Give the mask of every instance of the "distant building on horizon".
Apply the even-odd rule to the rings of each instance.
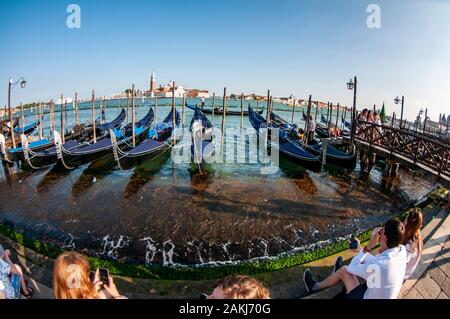
[[[191,98],[209,98],[209,91],[207,90],[193,89],[191,89],[187,91],[186,97]]]

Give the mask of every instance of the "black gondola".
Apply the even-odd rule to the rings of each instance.
[[[350,169],[354,169],[356,165],[356,154],[351,155],[343,151],[342,151],[331,145],[327,145],[326,154],[326,162],[343,168]],[[291,136],[293,140],[302,145],[307,150],[313,154],[317,156],[321,155],[323,150],[322,147],[323,146],[322,142],[314,139],[308,145],[304,145],[300,138]],[[277,115],[272,112],[271,115],[271,120],[275,123],[277,127],[282,128],[289,124],[289,123]]]
[[[129,166],[143,160],[158,156],[170,149],[174,142],[173,114],[173,107],[171,111],[164,120],[156,125],[152,130],[148,131],[149,138],[144,140],[142,143],[134,147],[129,147],[125,144],[121,144],[125,147],[121,148],[113,131],[111,131],[110,136],[112,136],[113,151],[115,160],[121,168]],[[175,126],[178,127],[180,123],[180,116],[178,111],[175,112]]]
[[[272,140],[271,146],[276,148],[283,155],[299,164],[304,167],[311,170],[315,171],[319,171],[321,167],[321,155],[315,155],[304,149],[304,147],[299,144],[292,139],[281,129],[279,131],[279,143],[275,144]],[[258,131],[259,136],[262,137],[263,136],[260,128],[266,128],[266,120],[262,116],[258,114],[250,107],[248,108],[249,114],[249,120],[254,129]],[[279,128],[271,122],[268,127]],[[268,134],[269,139],[271,134]]]
[[[110,129],[116,130],[122,123],[125,118],[125,113],[122,108],[122,111],[114,121],[100,125],[95,131],[103,135],[98,136],[97,143],[90,139],[89,141],[81,141],[73,139],[62,143],[60,134],[56,130],[54,133],[54,146],[40,151],[33,151],[28,147],[24,147],[24,151],[25,163],[32,168],[36,169],[56,163],[60,159],[64,167],[69,169],[81,164],[102,156],[106,150],[111,151],[112,146],[109,136]],[[26,138],[22,137],[22,143],[27,143]],[[63,156],[68,152],[67,161]],[[151,120],[153,120],[153,113],[151,110]],[[126,126],[126,128],[131,125],[130,124]]]
[[[82,143],[75,147],[71,147],[67,148],[56,139],[55,140],[57,156],[60,161],[66,169],[71,169],[80,165],[94,160],[108,154],[108,153],[112,154],[113,146],[110,133],[111,129],[106,131],[104,135],[97,139],[96,143]],[[146,116],[134,124],[134,131],[135,143],[136,145],[148,138],[148,133],[150,126],[154,119],[153,109],[151,107]],[[112,129],[118,142],[119,147],[131,146],[133,133],[133,124],[129,123],[122,129]]]
[[[26,141],[26,148],[28,152],[28,158],[33,158],[36,162],[34,165],[26,159],[22,145],[25,142],[26,138],[21,137],[21,143],[18,147],[9,149],[2,153],[3,160],[12,163],[16,161],[25,161],[31,167],[40,167],[39,162],[46,166],[52,163],[52,155],[56,155],[56,152],[54,140],[48,138],[37,141],[31,142]],[[69,148],[77,145],[82,141],[89,141],[93,135],[92,124],[75,132],[75,131],[65,134],[65,140],[67,144],[65,147]],[[96,126],[96,132],[98,136],[102,136],[109,132],[109,129],[119,127],[125,119],[126,113],[122,107],[122,110],[119,114],[113,121]],[[0,140],[0,149],[2,144]],[[38,159],[42,156],[42,160]]]
[[[187,107],[190,109],[196,111],[194,110],[198,107],[204,114],[212,114],[212,109],[205,109],[195,105],[186,104],[186,108]],[[241,115],[241,110],[237,111],[229,110],[227,107],[226,115],[242,116]],[[214,110],[214,114],[217,115],[221,115],[223,114],[223,110],[217,107],[215,107]],[[243,113],[244,116],[248,116],[249,112],[244,110]],[[263,112],[262,108],[261,110],[258,111],[258,114],[262,114]]]

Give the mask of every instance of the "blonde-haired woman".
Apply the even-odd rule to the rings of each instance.
[[[100,279],[99,270],[97,269],[92,279],[90,265],[88,259],[84,256],[76,252],[67,252],[60,255],[57,259],[55,263],[53,280],[54,288],[54,295],[55,299],[122,299],[127,298],[120,295],[114,283],[113,278],[109,275],[109,285],[105,285]]]
[[[410,211],[404,222],[405,231],[402,243],[406,248],[407,252],[407,261],[405,279],[408,279],[414,272],[419,262],[420,258],[422,254],[423,246],[423,241],[420,229],[421,229],[423,221],[423,217],[422,212],[420,208],[416,208]]]
[[[230,276],[220,281],[216,286],[212,294],[206,297],[209,299],[270,299],[270,295],[268,289],[264,287],[262,283],[252,277],[239,275],[233,275],[235,276]]]

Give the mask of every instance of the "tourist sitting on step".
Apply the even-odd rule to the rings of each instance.
[[[97,269],[95,273],[91,272],[89,261],[86,257],[76,252],[65,252],[60,255],[55,262],[53,280],[54,295],[55,299],[128,299],[119,293],[113,280],[106,269]]]
[[[31,298],[33,294],[33,289],[27,285],[21,267],[11,261],[11,253],[9,250],[5,250],[0,246],[0,292],[4,299],[19,299],[21,292],[23,296],[27,298]]]
[[[307,291],[311,293],[334,286],[342,282],[345,287],[345,299],[396,299],[402,287],[405,275],[407,260],[407,254],[405,246],[401,245],[404,234],[404,226],[399,220],[389,220],[384,227],[377,227],[372,233],[370,241],[366,247],[362,248],[359,241],[355,237],[354,241],[356,249],[350,249],[357,253],[348,266],[343,265],[341,256],[337,259],[333,273],[323,281],[317,282],[308,268],[305,272],[303,278]],[[370,251],[379,243],[380,245],[379,254],[374,256]],[[364,282],[360,284],[358,278],[364,279]]]
[[[418,264],[422,254],[423,246],[423,241],[420,229],[421,229],[423,221],[423,217],[422,212],[420,208],[416,208],[409,212],[404,222],[405,232],[402,243],[406,248],[407,254],[407,261],[405,279],[408,279],[414,272]]]
[[[264,287],[262,283],[252,277],[239,275],[235,275],[233,276],[229,276],[217,283],[216,287],[210,295],[203,294],[201,297],[203,299],[270,299],[270,295],[268,289]]]

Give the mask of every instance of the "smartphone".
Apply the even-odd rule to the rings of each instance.
[[[208,295],[204,293],[200,295],[200,299],[208,299]]]
[[[349,248],[352,249],[356,249],[358,247],[358,243],[355,237],[352,237],[351,242],[350,240]]]
[[[108,269],[104,268],[100,268],[99,270],[100,280],[101,282],[102,280],[103,284],[109,286],[109,273]]]

